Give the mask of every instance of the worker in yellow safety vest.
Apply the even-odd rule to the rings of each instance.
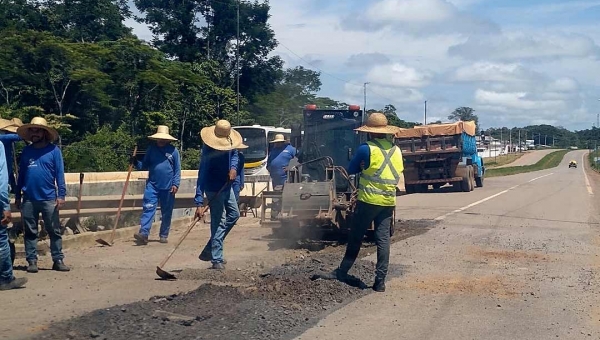
[[[393,144],[393,136],[399,128],[389,125],[386,116],[381,113],[373,113],[368,117],[366,125],[354,130],[369,133],[369,141],[358,148],[348,167],[348,173],[353,174],[360,173],[358,192],[358,200],[353,217],[353,221],[344,257],[339,267],[331,273],[326,274],[324,278],[344,281],[348,279],[347,274],[353,265],[359,253],[365,233],[374,221],[375,239],[377,247],[377,254],[376,275],[373,290],[380,292],[385,291],[385,279],[387,275],[389,261],[391,229],[393,221],[393,214],[396,204],[396,188],[404,168],[401,150]]]

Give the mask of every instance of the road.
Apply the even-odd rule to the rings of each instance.
[[[518,166],[532,165],[536,163],[541,160],[544,156],[558,150],[554,149],[547,149],[545,150],[537,150],[526,153],[515,161],[511,163],[496,167],[494,168],[500,168]]]
[[[598,200],[593,193],[600,192],[600,175],[584,172],[583,167],[568,170],[567,161],[576,159],[583,165],[584,151],[574,151],[568,155],[559,167],[543,171],[485,180],[484,187],[469,193],[442,192],[407,195],[398,198],[397,217],[406,220],[437,220],[437,225],[428,231],[395,243],[391,252],[391,265],[401,268],[402,275],[389,279],[386,293],[371,293],[323,317],[317,325],[304,332],[298,339],[501,339],[600,338],[600,307],[598,293],[600,259],[597,210]],[[195,229],[167,265],[167,270],[184,268],[193,274],[174,282],[155,281],[154,268],[169,251],[184,228],[175,228],[169,246],[153,242],[146,247],[135,247],[128,241],[119,241],[111,248],[70,249],[66,251],[67,263],[74,267],[71,273],[60,273],[44,270],[37,274],[15,273],[31,278],[26,289],[2,293],[2,307],[12,312],[0,318],[0,338],[13,339],[31,336],[44,331],[51,323],[102,308],[195,289],[200,283],[234,284],[250,271],[253,277],[271,267],[311,255],[301,249],[289,249],[288,245],[262,239],[271,232],[259,226],[254,219],[246,217],[226,241],[228,269],[220,278],[194,257],[208,237],[207,224]],[[42,268],[50,267],[49,259],[41,259]],[[366,258],[375,262],[374,254]]]
[[[586,174],[592,183],[588,186],[583,167],[568,169],[568,161],[574,157],[583,164],[584,151],[570,153],[558,168],[543,171],[488,180],[485,187],[472,193],[421,194],[406,196],[399,205],[397,215],[406,218],[437,218],[440,224],[428,233],[395,244],[392,249],[391,263],[404,267],[403,275],[388,282],[387,292],[381,294],[371,294],[331,314],[297,339],[556,339],[600,339],[599,273],[600,268],[597,201],[594,197],[599,182],[595,174]]]

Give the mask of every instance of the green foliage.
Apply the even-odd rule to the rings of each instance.
[[[122,126],[115,131],[111,131],[109,126],[103,126],[94,134],[87,134],[83,140],[64,147],[63,152],[66,172],[96,172],[125,171],[128,166],[129,159],[135,144],[135,140]]]
[[[553,168],[558,166],[561,162],[566,154],[572,150],[558,150],[560,151],[555,151],[545,156],[539,161],[535,164],[531,165],[510,167],[501,168],[497,168],[487,169],[485,173],[485,177],[494,177],[511,175],[530,172],[543,170]]]
[[[476,125],[478,132],[479,128],[478,117],[475,113],[474,115],[475,110],[469,107],[460,107],[456,109],[448,116],[449,120],[454,122],[457,121],[474,121]]]
[[[415,126],[421,125],[420,123],[404,121],[398,117],[395,106],[391,104],[387,104],[384,108],[380,110],[376,110],[372,109],[367,111],[368,114],[376,112],[380,112],[385,114],[388,120],[388,125],[396,126],[402,128],[412,128]]]
[[[192,149],[188,149],[184,151],[181,155],[181,169],[184,170],[198,170],[200,159],[200,150],[196,148]]]

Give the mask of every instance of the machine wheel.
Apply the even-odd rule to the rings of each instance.
[[[476,186],[479,187],[483,187],[484,178],[482,177],[477,177],[475,178]]]

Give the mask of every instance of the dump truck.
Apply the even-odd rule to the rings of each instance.
[[[429,189],[430,184],[435,190],[448,184],[460,191],[468,192],[477,187],[483,187],[485,169],[482,158],[478,156],[475,136],[476,132],[475,121],[460,121],[454,123],[423,125],[408,129],[400,129],[395,136],[395,144],[401,149],[404,160],[404,170],[405,190],[407,194],[425,192]]]
[[[308,104],[303,110],[303,124],[292,126],[291,144],[299,150],[298,164],[288,166],[288,180],[282,187],[263,193],[263,205],[271,208],[271,219],[261,216],[261,223],[275,230],[279,228],[296,228],[304,226],[340,231],[344,234],[350,227],[357,196],[358,177],[348,175],[346,169],[359,145],[366,141],[366,135],[353,131],[362,125],[364,119],[363,112],[358,105],[351,105],[345,109],[319,109],[315,104]],[[272,199],[273,203],[267,205],[267,199]]]

